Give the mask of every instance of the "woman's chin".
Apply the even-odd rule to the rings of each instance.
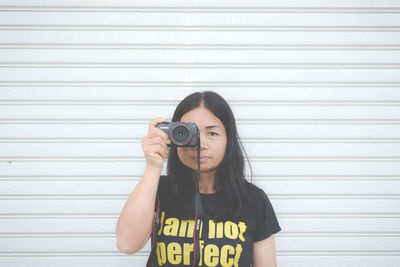
[[[195,171],[196,171],[198,170],[198,166],[196,164],[195,166],[191,166],[191,169]],[[201,165],[200,167],[200,171],[205,171],[206,169],[207,168]]]

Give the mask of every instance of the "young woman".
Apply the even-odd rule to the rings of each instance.
[[[152,120],[149,124],[148,134],[142,139],[142,147],[147,163],[144,174],[122,209],[116,228],[117,242],[118,249],[127,254],[133,254],[142,249],[151,237],[153,252],[147,263],[156,266],[237,266],[276,267],[276,255],[274,235],[281,230],[273,208],[265,192],[245,179],[243,149],[237,132],[235,118],[227,102],[215,92],[207,91],[193,93],[181,101],[176,108],[172,120],[174,122],[194,122],[199,129],[200,143],[200,170],[198,174],[198,180],[193,179],[194,173],[198,170],[197,147],[187,147],[167,146],[172,143],[168,135],[155,125],[165,121],[164,117]],[[199,223],[200,229],[196,248],[195,235],[195,184],[197,180],[204,213]],[[164,162],[168,155],[167,176],[161,175]],[[156,221],[157,210],[159,215]],[[153,238],[157,240],[155,245]]]

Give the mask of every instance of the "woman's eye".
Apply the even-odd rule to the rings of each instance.
[[[210,132],[210,134],[216,134],[211,136],[219,135],[218,134],[214,132]]]

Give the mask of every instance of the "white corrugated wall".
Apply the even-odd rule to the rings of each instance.
[[[272,202],[282,229],[276,236],[277,258],[279,267],[331,267],[336,266],[367,267],[399,267],[400,255],[400,1],[319,1],[313,0],[243,1],[160,1],[87,1],[67,0],[44,1],[0,0],[0,266],[113,266],[145,266],[150,243],[137,255],[126,255],[116,249],[115,228],[120,210],[143,173],[145,164],[140,141],[147,132],[148,122],[157,117],[171,118],[176,104],[187,95],[195,91],[214,90],[227,99],[235,114],[240,134],[251,161],[257,184],[263,187]]]

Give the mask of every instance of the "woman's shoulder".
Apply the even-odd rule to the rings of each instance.
[[[246,181],[249,189],[249,192],[255,202],[258,203],[261,201],[269,201],[269,199],[266,193],[262,188],[255,184],[250,182]]]
[[[158,185],[158,190],[167,190],[167,187],[170,183],[170,177],[166,175],[160,175],[160,177]]]
[[[160,176],[157,189],[157,195],[161,202],[161,205],[164,205],[164,202],[167,201],[167,202],[170,201],[171,191],[171,187],[170,178],[166,175],[160,175]]]
[[[167,175],[160,175],[159,183],[164,183],[169,179]]]

